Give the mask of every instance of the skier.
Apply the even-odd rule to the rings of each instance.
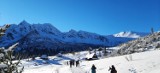
[[[96,68],[94,64],[93,63],[91,70],[92,73],[96,73]]]
[[[110,68],[109,66],[109,72],[111,69],[111,72],[109,73],[117,73],[117,71],[114,66],[113,64]]]

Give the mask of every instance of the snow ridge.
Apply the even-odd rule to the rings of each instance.
[[[113,35],[113,36],[118,37],[122,37],[135,38],[139,38],[147,35],[149,33],[143,33],[137,32],[130,31],[126,32],[121,32]]]

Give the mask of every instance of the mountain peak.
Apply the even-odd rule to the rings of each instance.
[[[130,31],[125,31],[112,35],[115,37],[122,37],[133,38],[137,38],[145,36],[149,34],[149,33],[140,32]]]
[[[23,21],[18,24],[20,25],[30,25],[27,21],[23,20]]]
[[[76,33],[77,31],[73,29],[69,30],[70,33]]]
[[[25,23],[29,23],[25,20],[24,20],[21,22],[19,22],[24,24]]]

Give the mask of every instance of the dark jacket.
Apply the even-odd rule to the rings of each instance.
[[[96,68],[94,64],[91,69],[91,71],[92,73],[96,73]]]
[[[113,64],[111,68],[108,69],[112,71],[109,73],[117,73],[117,71],[114,66]]]

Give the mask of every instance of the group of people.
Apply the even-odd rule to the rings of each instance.
[[[74,66],[78,67],[80,64],[80,60],[69,60],[71,61],[67,61],[67,65],[71,66],[69,67],[72,68]],[[114,65],[110,66],[112,67],[109,67],[108,71],[110,71],[110,73],[117,73],[117,71]],[[91,73],[96,73],[96,66],[93,64],[91,68]]]
[[[74,66],[78,67],[80,65],[80,61],[79,60],[75,61],[76,60],[71,60],[67,62],[67,65],[70,65],[70,68]]]
[[[111,67],[110,66],[108,71],[110,71],[110,73],[117,73],[117,71],[114,66],[113,64]],[[96,68],[94,64],[93,64],[91,68],[91,73],[96,73]]]

